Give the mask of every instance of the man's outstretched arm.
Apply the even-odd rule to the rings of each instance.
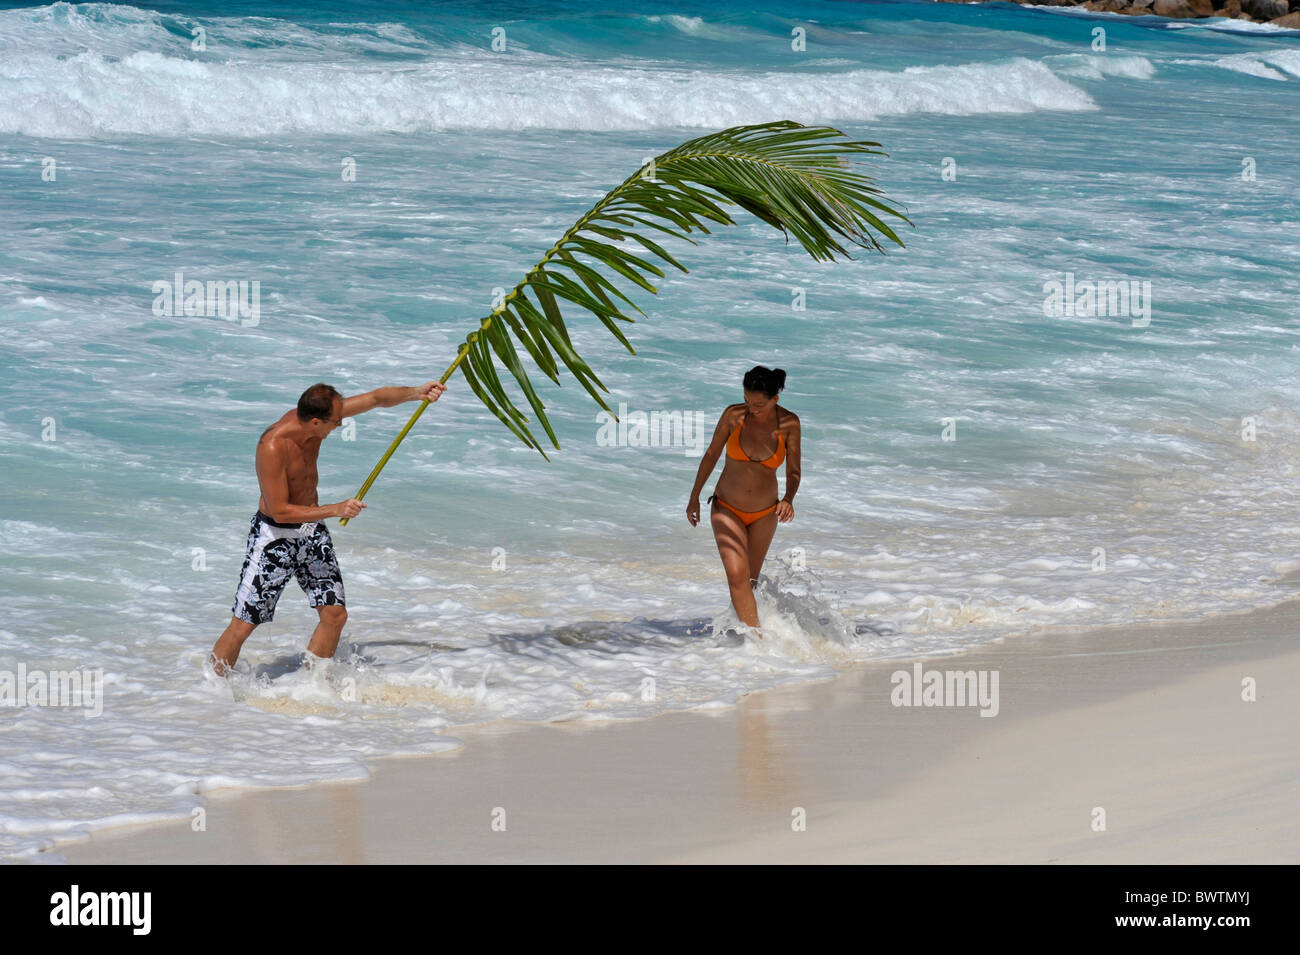
[[[362,394],[346,397],[343,402],[343,417],[355,416],[378,407],[389,407],[415,400],[428,400],[435,403],[447,387],[438,381],[431,381],[417,387],[388,387],[376,389]]]

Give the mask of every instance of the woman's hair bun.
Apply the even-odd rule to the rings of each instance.
[[[763,366],[755,366],[746,373],[743,380],[744,389],[750,391],[761,392],[769,398],[773,397],[784,388],[786,373],[783,369],[770,369]]]

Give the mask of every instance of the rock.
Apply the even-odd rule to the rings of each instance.
[[[1126,12],[1127,4],[1126,0],[1085,0],[1083,5],[1086,9],[1097,12]]]
[[[1223,7],[1215,11],[1216,16],[1228,18],[1238,18],[1242,12],[1240,0],[1227,0]]]
[[[1212,0],[1155,0],[1152,11],[1157,15],[1169,18],[1189,18],[1213,16]],[[1266,0],[1250,0],[1250,2],[1266,2]],[[1267,0],[1267,2],[1283,2],[1283,0]]]
[[[1290,12],[1294,13],[1296,12],[1300,12],[1300,0],[1290,0],[1289,5]]]
[[[1289,12],[1289,0],[1241,0],[1242,9],[1257,19],[1268,21],[1284,16]]]
[[[1292,12],[1284,16],[1276,18],[1270,22],[1274,25],[1294,29],[1300,29],[1300,11]]]

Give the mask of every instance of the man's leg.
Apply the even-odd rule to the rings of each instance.
[[[329,658],[335,654],[347,616],[346,608],[342,604],[316,607],[320,618],[307,647],[308,651],[318,657]]]
[[[237,660],[243,644],[257,625],[240,619],[232,615],[230,622],[216,642],[209,659],[217,675],[225,675]]]
[[[308,596],[310,604],[317,610],[320,618],[307,647],[309,653],[322,658],[331,658],[335,654],[347,616],[344,587],[332,540],[324,521],[317,523],[310,538],[303,541],[296,558],[295,573],[300,586]]]
[[[255,627],[272,619],[277,602],[290,576],[293,559],[292,542],[276,539],[273,531],[266,527],[258,514],[252,519],[242,568],[232,611],[231,621],[218,639],[209,658],[217,675],[225,675],[237,660],[243,644]]]

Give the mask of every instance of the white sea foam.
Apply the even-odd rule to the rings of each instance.
[[[1300,77],[1300,50],[1279,50],[1259,54],[1260,59],[1296,77]]]
[[[1150,79],[1157,70],[1148,58],[1141,56],[1078,54],[1062,54],[1046,58],[1044,62],[1058,74],[1089,79],[1102,79],[1109,76],[1132,79]]]
[[[115,60],[141,50],[188,50],[195,38],[193,29],[200,26],[206,31],[205,42],[217,58],[240,50],[255,51],[259,57],[288,61],[324,56],[356,56],[370,54],[408,54],[432,49],[437,45],[399,23],[357,21],[309,26],[281,19],[208,16],[197,17],[159,12],[126,4],[57,2],[49,5],[0,11],[0,58],[15,51],[36,49],[66,57],[90,50]]]
[[[1300,51],[1281,50],[1232,54],[1220,57],[1195,59],[1179,58],[1170,62],[1186,65],[1210,65],[1215,67],[1258,77],[1285,81],[1289,76],[1300,76]]]
[[[1208,18],[1204,20],[1193,21],[1171,20],[1161,25],[1167,30],[1206,30],[1223,33],[1285,35],[1300,32],[1292,28],[1282,27],[1272,23],[1265,23],[1229,18]]]
[[[1263,63],[1258,56],[1250,54],[1238,54],[1219,58],[1209,61],[1211,65],[1221,68],[1263,78],[1285,81],[1287,78],[1286,74]],[[1194,65],[1204,65],[1206,61],[1200,60],[1188,60],[1180,59],[1173,62]]]
[[[1057,76],[1043,64],[1027,60],[945,67],[912,67],[899,72],[852,70],[831,74],[769,74],[657,68],[628,69],[517,61],[485,54],[470,69],[458,59],[422,62],[419,66],[381,69],[359,65],[266,64],[192,59],[142,50],[118,59],[87,52],[63,60],[44,53],[9,53],[0,62],[0,132],[50,137],[86,137],[126,134],[161,136],[253,136],[290,133],[416,132],[449,129],[554,129],[630,130],[663,127],[722,127],[799,114],[807,121],[863,120],[918,113],[969,115],[1094,108],[1088,94]]]
[[[725,39],[734,38],[735,33],[724,28],[707,22],[701,16],[689,16],[674,14],[666,15],[650,15],[645,17],[646,22],[657,23],[666,23],[674,29],[684,34],[695,37],[706,37],[712,39]]]
[[[1023,59],[965,65],[913,67],[898,71],[855,69],[813,74],[684,68],[642,61],[633,66],[601,66],[516,48],[502,55],[456,42],[433,43],[393,24],[358,24],[332,32],[273,20],[223,20],[212,23],[210,48],[196,53],[185,40],[192,21],[128,7],[56,4],[50,7],[0,14],[0,133],[75,138],[124,135],[240,137],[295,133],[417,132],[450,129],[513,129],[536,128],[603,130],[727,126],[795,114],[809,121],[863,120],[918,113],[969,115],[1094,108],[1090,97],[1037,62]],[[1137,75],[1139,56],[1091,66],[1085,74]],[[719,29],[699,19],[671,15],[665,22],[697,36]],[[376,65],[375,52],[404,54]]]
[[[149,645],[135,648],[70,635],[40,648],[13,632],[0,632],[6,650],[0,668],[55,669],[74,658],[81,667],[107,667],[102,719],[44,706],[19,706],[6,712],[2,730],[22,734],[24,758],[0,772],[0,856],[30,854],[53,840],[109,824],[187,817],[204,793],[221,788],[295,785],[318,780],[357,780],[369,776],[368,759],[382,755],[435,753],[460,745],[446,730],[495,719],[572,720],[644,718],[668,710],[722,707],[759,688],[833,676],[835,666],[872,656],[907,655],[907,641],[887,627],[864,627],[847,620],[817,592],[816,578],[806,572],[791,576],[774,560],[774,574],[757,593],[766,639],[726,637],[727,619],[583,621],[481,640],[463,639],[449,623],[457,607],[407,604],[407,617],[437,619],[439,638],[394,636],[344,644],[335,659],[305,669],[297,652],[261,653],[250,646],[236,673],[225,679],[198,676],[205,653],[188,634],[155,633]],[[435,587],[427,576],[415,589]]]

